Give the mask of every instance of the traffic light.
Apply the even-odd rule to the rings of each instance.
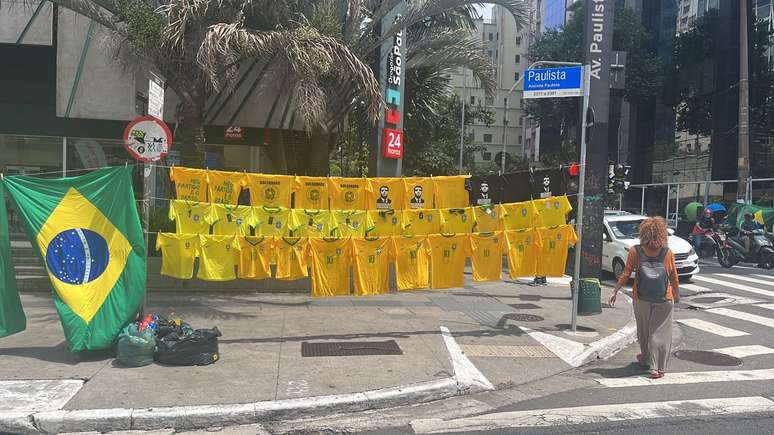
[[[580,169],[577,163],[572,162],[567,165],[566,170],[567,177],[566,190],[568,194],[577,194],[579,190],[579,177]]]
[[[616,164],[612,170],[613,176],[613,191],[616,193],[621,193],[628,189],[630,184],[628,177],[631,167],[630,165],[626,165]]]
[[[615,193],[616,181],[616,164],[609,161],[608,166],[608,175],[607,180],[608,178],[607,189],[609,195]]]

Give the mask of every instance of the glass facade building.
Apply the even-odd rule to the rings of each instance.
[[[565,25],[566,21],[566,0],[544,0],[542,4],[543,9],[542,14],[541,32],[551,29],[559,28]]]

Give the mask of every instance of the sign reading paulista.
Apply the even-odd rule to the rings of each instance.
[[[387,78],[387,83],[385,97],[386,103],[384,125],[382,136],[382,144],[381,148],[383,157],[397,159],[402,158],[404,133],[401,127],[401,86],[404,75],[402,47],[403,47],[403,30],[394,36],[392,49],[388,54],[386,74]]]
[[[524,79],[524,87],[523,98],[543,98],[566,97],[573,97],[582,96],[582,66],[573,66],[571,67],[536,69],[525,70]]]

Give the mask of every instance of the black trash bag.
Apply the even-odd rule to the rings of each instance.
[[[155,359],[158,362],[166,364],[187,366],[202,365],[208,365],[216,362],[219,358],[218,343],[218,338],[222,335],[217,327],[210,329],[198,329],[189,334],[182,332],[174,331],[169,333],[159,341]]]

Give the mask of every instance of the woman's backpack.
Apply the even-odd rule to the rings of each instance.
[[[666,292],[668,285],[668,274],[664,262],[668,249],[662,248],[657,256],[653,257],[647,256],[640,245],[636,245],[635,248],[638,254],[640,264],[636,272],[635,278],[637,287],[637,297],[642,300],[650,302],[666,302]]]

